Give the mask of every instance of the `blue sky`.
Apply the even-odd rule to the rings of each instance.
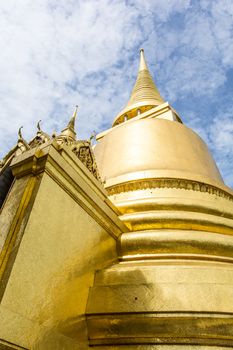
[[[136,77],[140,47],[144,48],[150,70],[163,97],[177,110],[185,124],[197,131],[209,146],[227,185],[233,186],[233,0],[227,0],[130,0],[126,1],[90,0],[81,1],[75,0],[0,0],[0,122],[0,158],[17,142],[17,130],[22,124],[24,137],[29,140],[35,134],[37,121],[42,119],[42,129],[48,132],[59,131],[65,126],[76,104],[80,105],[76,130],[81,139],[89,137],[93,130],[97,132],[110,127],[114,118],[126,103]]]

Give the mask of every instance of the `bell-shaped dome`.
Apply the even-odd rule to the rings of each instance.
[[[206,145],[196,133],[181,123],[164,119],[157,118],[145,119],[134,120],[112,129],[109,133],[102,138],[95,148],[95,153],[101,177],[106,183],[106,187],[129,181],[134,181],[149,178],[174,178],[194,180],[215,184],[223,184],[221,176],[215,163]]]

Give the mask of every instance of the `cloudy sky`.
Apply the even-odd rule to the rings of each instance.
[[[126,103],[135,80],[138,66],[139,48],[144,48],[150,70],[162,95],[177,111],[186,124],[198,132],[207,143],[212,152],[226,183],[233,187],[233,0],[54,0],[0,0],[0,158],[17,142],[17,130],[22,124],[24,137],[29,140],[35,133],[37,121],[42,119],[42,129],[48,132],[59,131],[65,126],[73,111],[75,104],[79,105],[77,129],[79,138],[88,138],[94,129],[97,132],[108,128],[116,115]]]

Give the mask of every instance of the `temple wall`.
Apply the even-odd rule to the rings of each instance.
[[[53,155],[45,160],[44,171],[38,175],[31,176],[31,178],[41,177],[41,181],[37,190],[35,187],[36,195],[32,206],[25,211],[24,216],[30,211],[29,217],[26,224],[21,217],[21,223],[24,227],[17,255],[11,267],[11,271],[3,295],[0,308],[0,340],[0,346],[6,346],[27,349],[85,349],[87,345],[86,323],[84,315],[90,286],[93,284],[94,271],[109,265],[117,260],[116,247],[116,240],[123,226],[108,201],[105,192],[82,164],[77,163],[82,171],[82,178],[76,173],[76,177],[73,176],[74,166],[69,165],[67,159],[65,169],[63,163],[65,156],[60,155],[51,145]],[[66,149],[66,157],[70,156],[70,164],[76,160]],[[87,191],[80,190],[84,188],[81,182],[86,178]],[[18,182],[22,182],[22,176],[16,180],[14,187]],[[60,162],[61,167],[56,166]],[[10,195],[8,201],[12,200]]]

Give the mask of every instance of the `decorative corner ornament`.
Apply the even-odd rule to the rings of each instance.
[[[91,142],[88,140],[78,140],[71,146],[71,150],[95,177],[97,180],[101,181],[98,171],[97,166],[93,152],[91,146]]]

